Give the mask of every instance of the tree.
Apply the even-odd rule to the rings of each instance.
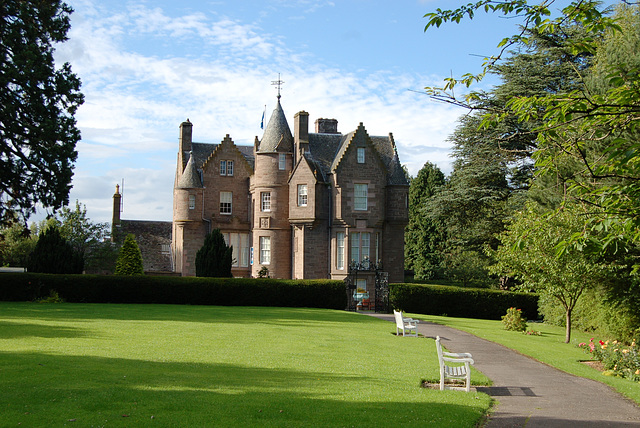
[[[0,3],[0,226],[15,220],[17,214],[25,221],[35,210],[36,204],[55,210],[67,204],[71,183],[73,164],[77,157],[75,146],[81,137],[74,116],[77,109],[83,102],[83,95],[79,92],[80,82],[68,63],[56,70],[53,57],[54,44],[65,41],[70,27],[69,15],[73,10],[61,0],[44,1],[26,0],[6,0]]]
[[[142,256],[140,250],[133,234],[128,234],[125,238],[123,245],[120,249],[116,263],[114,274],[117,275],[143,275],[144,272]]]
[[[232,277],[231,271],[232,263],[232,247],[227,245],[222,234],[219,229],[215,229],[205,236],[204,244],[196,254],[196,276],[201,277]]]
[[[26,267],[30,253],[34,250],[37,241],[32,233],[21,224],[17,222],[0,230],[0,266]]]
[[[556,300],[565,309],[566,344],[571,340],[572,313],[579,300],[587,290],[596,288],[616,270],[615,266],[601,259],[573,249],[566,251],[559,256],[555,253],[557,245],[582,227],[579,213],[566,209],[547,215],[535,210],[532,204],[528,204],[528,208],[517,214],[504,233],[499,236],[503,246],[493,253],[497,262],[491,269],[494,273],[514,277],[521,281],[519,289],[538,293]]]
[[[409,222],[405,230],[405,267],[414,271],[415,279],[421,280],[430,279],[436,277],[441,264],[442,248],[445,239],[444,228],[427,215],[429,199],[433,197],[445,183],[445,177],[441,170],[434,164],[427,162],[418,173],[416,177],[410,181],[409,198]]]
[[[72,245],[61,236],[59,228],[54,225],[40,233],[38,240],[33,250],[29,256],[28,267],[28,272],[61,274],[65,273],[74,274],[81,274],[85,265],[81,254],[74,249]]]

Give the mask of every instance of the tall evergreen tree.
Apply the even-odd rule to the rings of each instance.
[[[123,245],[120,249],[116,263],[114,274],[117,275],[143,275],[144,273],[143,262],[141,252],[133,234],[128,234],[125,238]]]
[[[405,230],[405,268],[414,271],[414,278],[418,280],[424,280],[438,277],[442,260],[442,247],[445,240],[445,232],[444,227],[428,215],[429,201],[445,183],[445,177],[441,170],[434,164],[427,162],[411,181],[409,192],[409,222]]]
[[[34,249],[30,255],[27,268],[31,272],[61,274],[65,273],[76,274],[82,273],[84,266],[83,256],[69,243],[61,236],[58,226],[50,226],[40,234]]]
[[[83,102],[83,95],[79,92],[80,82],[67,62],[56,70],[53,56],[54,44],[65,41],[70,27],[69,15],[73,10],[61,0],[42,1],[30,0],[2,0],[0,7],[0,224],[7,224],[15,219],[15,214],[19,214],[25,222],[38,203],[47,208],[57,209],[67,204],[71,183],[73,164],[77,157],[75,146],[81,137],[74,116],[77,109]]]
[[[232,263],[232,247],[227,245],[222,234],[219,229],[214,229],[212,232],[206,235],[204,243],[200,250],[196,254],[196,276],[201,277],[232,277],[231,271]]]

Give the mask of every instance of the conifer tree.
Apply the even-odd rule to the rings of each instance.
[[[196,276],[201,277],[232,277],[231,271],[232,261],[232,247],[227,245],[222,234],[219,229],[214,229],[211,233],[207,234],[203,245],[196,255]]]
[[[71,274],[78,274],[82,273],[84,266],[82,254],[75,250],[61,235],[58,226],[50,226],[40,234],[37,242],[33,251],[29,256],[28,271],[32,272],[60,274],[66,273]]]
[[[133,234],[128,234],[120,250],[116,263],[114,274],[117,275],[143,275],[144,273],[142,256],[140,250]]]

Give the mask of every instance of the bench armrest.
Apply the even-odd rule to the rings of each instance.
[[[443,355],[443,361],[446,361],[456,363],[468,363],[473,365],[474,364],[474,360],[471,358],[454,358],[444,357]]]
[[[403,318],[403,322],[415,323],[419,323],[419,320],[410,318]]]
[[[449,357],[468,358],[472,358],[472,354],[468,353],[456,353],[444,352],[443,350],[443,355],[449,356]]]

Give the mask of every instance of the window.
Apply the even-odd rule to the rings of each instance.
[[[364,162],[365,164],[365,148],[361,147],[358,147],[357,150],[357,163],[363,164]]]
[[[194,195],[189,195],[189,208],[190,210],[194,210],[195,209],[196,201],[196,196]]]
[[[260,237],[259,241],[260,249],[260,264],[270,264],[270,252],[271,254],[270,246],[270,237]]]
[[[305,184],[300,184],[297,186],[298,190],[298,206],[307,206],[308,197],[307,192],[307,185]]]
[[[262,192],[261,195],[261,211],[266,212],[272,211],[271,210],[271,203],[270,192]]]
[[[368,184],[354,184],[354,210],[367,210],[368,206],[368,200],[367,202],[368,194]]]
[[[234,161],[230,160],[224,160],[220,161],[220,175],[223,176],[233,176],[234,165]]]
[[[249,234],[245,233],[225,233],[223,234],[226,244],[232,247],[232,267],[249,267],[249,255],[250,251],[249,244]]]
[[[220,214],[224,214],[228,215],[232,214],[232,192],[220,192]]]
[[[279,170],[285,170],[286,164],[286,154],[282,153],[280,153],[279,156]]]
[[[337,250],[336,257],[336,268],[340,270],[344,270],[344,256],[345,232],[338,232],[336,236],[337,240],[336,246]]]
[[[351,248],[351,260],[359,263],[370,258],[370,233],[366,232],[355,232],[350,234]]]

